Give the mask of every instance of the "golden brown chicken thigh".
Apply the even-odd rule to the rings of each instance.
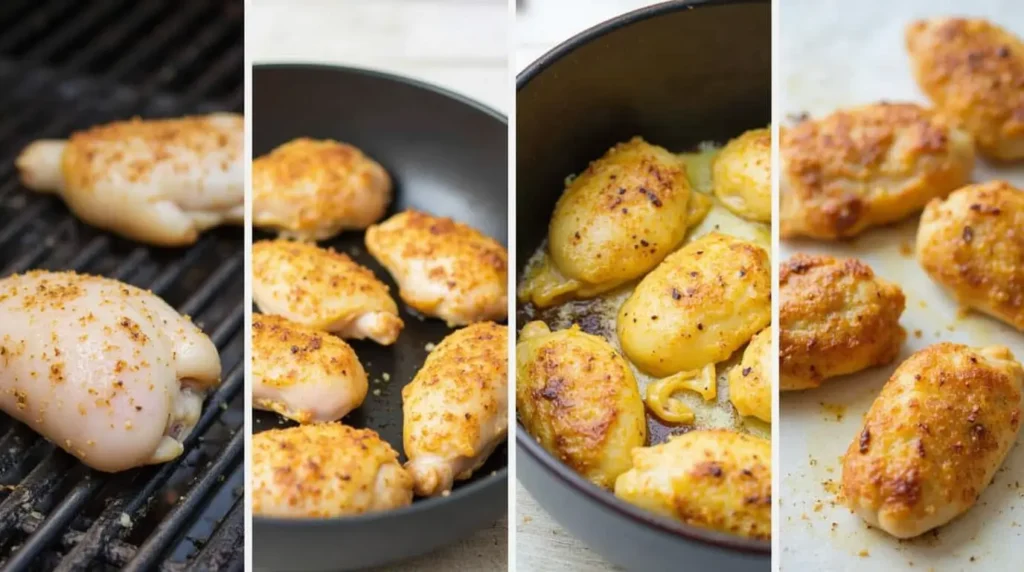
[[[781,265],[779,293],[780,299],[780,390],[799,390],[817,387],[827,378],[853,373],[871,367],[891,363],[898,355],[907,333],[898,323],[905,306],[905,297],[898,286],[876,276],[870,267],[857,259],[797,254]]]
[[[941,112],[957,121],[960,126],[972,134],[980,152],[1001,160],[1024,160],[1024,42],[1007,30],[983,19],[936,18],[913,22],[906,29],[906,45],[911,58],[913,72],[918,84]]]
[[[619,476],[615,484],[615,495],[647,510],[693,525],[756,539],[769,539],[771,535],[771,443],[766,439],[726,430],[698,430],[672,437],[661,445],[633,449],[632,469]]]
[[[916,243],[918,261],[929,275],[953,294],[960,304],[982,311],[1024,331],[1024,192],[1003,181],[993,181],[965,187],[952,193],[945,201],[935,200],[928,205],[921,218]]]
[[[645,410],[634,375],[623,358],[602,338],[582,332],[578,327],[553,332],[542,322],[530,322],[521,331],[516,350],[516,395],[518,416],[527,430],[542,446],[567,465],[598,486],[611,489],[617,476],[630,468],[630,450],[644,445],[646,438]]]
[[[714,159],[712,167],[714,193],[729,210],[746,219],[761,222],[770,222],[772,206],[771,191],[771,129],[763,128],[748,131],[730,141]]]
[[[923,208],[931,198],[941,197],[968,182],[974,163],[974,149],[970,136],[935,114],[916,105],[879,103],[836,112],[822,119],[806,121],[781,133],[780,151],[782,167],[780,178],[780,234],[785,238],[802,236],[830,240],[855,236],[870,227],[896,222]]]
[[[450,327],[490,320],[504,320],[507,315],[507,251],[500,243],[470,227],[452,220],[408,209],[368,229],[365,238],[367,249],[388,270],[398,283],[402,300],[421,313],[444,320]]]
[[[404,449],[409,459],[406,468],[414,478],[416,494],[423,496],[438,495],[450,490],[455,480],[467,479],[480,468],[498,445],[506,439],[508,425],[507,400],[508,387],[507,326],[484,322],[471,325],[447,336],[430,354],[412,382],[403,388]]]
[[[1019,431],[1024,370],[1006,347],[973,348],[953,343],[938,343],[914,354],[897,369],[873,404],[844,457],[842,479],[843,493],[849,508],[870,524],[898,538],[912,538],[946,523],[972,507],[993,478],[1015,440]]]
[[[773,356],[771,350],[772,333],[771,328],[767,327],[753,337],[744,352],[740,363],[729,372],[728,383],[729,398],[739,414],[745,416],[754,416],[768,423],[772,423],[772,362]]]
[[[252,164],[253,226],[281,231],[282,236],[304,240],[325,240],[347,229],[364,229],[384,216],[392,195],[391,179],[383,167],[353,146],[335,141],[299,138],[279,146],[267,155],[255,159]]]
[[[370,429],[356,429],[337,423],[325,423],[270,430],[253,435],[251,456],[252,484],[252,509],[254,514],[272,517],[312,517],[325,518],[354,515],[398,508],[411,504],[413,494],[413,480],[398,460],[398,453]]]
[[[265,240],[254,243],[252,247],[253,298],[263,313],[279,315],[293,322],[316,329],[330,332],[349,339],[370,339],[382,345],[390,345],[396,340],[404,325],[398,314],[398,309],[385,284],[376,278],[373,273],[344,254],[310,244],[277,240],[271,241]]]

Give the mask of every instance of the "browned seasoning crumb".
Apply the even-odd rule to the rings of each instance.
[[[861,549],[863,550],[859,551],[858,556],[863,558],[868,557],[871,555],[867,549]]]

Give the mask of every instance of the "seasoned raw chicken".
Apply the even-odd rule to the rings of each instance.
[[[754,336],[745,350],[740,363],[730,371],[728,381],[729,398],[739,414],[745,416],[754,416],[768,423],[772,422],[772,377],[771,328],[767,327]]]
[[[553,305],[570,298],[588,298],[640,277],[653,268],[680,244],[687,230],[691,190],[683,159],[660,147],[649,144],[638,136],[629,141],[616,145],[570,182],[557,203],[549,227],[547,251],[550,261],[533,269],[520,290],[520,298],[541,307]]]
[[[0,408],[90,466],[101,471],[114,472],[175,459],[183,452],[182,442],[199,419],[205,392],[219,383],[221,365],[216,347],[202,331],[152,293],[109,279],[78,274],[37,271],[0,280]]]
[[[802,236],[820,239],[837,239],[855,236],[870,227],[896,222],[923,208],[930,199],[943,196],[968,182],[974,163],[974,148],[970,136],[935,114],[916,105],[879,103],[836,112],[822,119],[805,121],[792,129],[782,129],[780,147],[782,170],[780,177],[780,233],[783,238]]]
[[[973,348],[953,343],[940,343],[915,353],[895,371],[869,410],[859,434],[855,436],[844,457],[842,479],[844,497],[850,509],[873,526],[899,538],[910,538],[947,523],[973,506],[992,479],[1017,437],[1020,421],[1024,370],[1006,347]]]
[[[445,320],[450,327],[490,320],[504,320],[507,315],[507,251],[501,244],[466,225],[413,210],[407,210],[369,228],[365,238],[367,249],[392,275],[398,283],[402,300],[421,313]]]
[[[869,266],[857,259],[797,254],[781,265],[779,274],[780,318],[780,390],[799,390],[818,387],[825,379],[856,372],[871,367],[891,363],[898,355],[907,334],[898,321],[905,307],[905,296],[898,286],[876,276]]]
[[[615,484],[615,495],[645,509],[693,525],[751,538],[768,540],[771,536],[771,445],[769,440],[726,430],[695,430],[682,435],[672,437],[664,444],[634,449],[632,453],[632,469],[619,476]]]
[[[620,309],[617,320],[618,336],[625,355],[642,370],[656,377],[665,377],[682,371],[695,370],[726,359],[769,324],[771,316],[771,272],[767,253],[757,245],[722,233],[713,232],[690,243],[667,258],[642,280]]]
[[[301,423],[337,421],[362,404],[366,396],[368,388],[367,376],[354,351],[348,344],[335,336],[293,323],[279,316],[252,314],[252,350],[253,406],[258,409],[273,411]]]
[[[23,183],[33,190],[60,194],[70,209],[85,222],[141,242],[163,246],[180,246],[194,243],[202,231],[226,223],[241,223],[244,219],[244,123],[241,115],[219,113],[175,119],[121,121],[74,133],[69,140],[42,140],[31,143],[15,161]]]
[[[468,479],[486,460],[507,435],[508,375],[508,335],[506,326],[486,322],[470,325],[447,336],[430,354],[412,382],[403,388],[404,449],[409,459],[406,467],[414,479],[416,494],[423,496],[438,495],[450,490],[455,480]]]
[[[263,313],[279,315],[293,322],[319,330],[330,332],[349,339],[370,339],[382,345],[391,345],[396,339],[405,325],[398,315],[397,305],[390,296],[388,286],[376,278],[373,273],[344,254],[310,244],[282,240],[268,241],[257,241],[252,248],[253,298]]]
[[[967,186],[954,192],[944,201],[936,199],[927,206],[921,218],[916,243],[918,262],[933,279],[951,291],[961,305],[987,313],[1024,332],[1024,192],[1002,180]]]
[[[282,236],[304,240],[325,240],[347,229],[364,229],[384,216],[392,195],[391,179],[383,167],[353,146],[335,141],[299,138],[279,146],[269,154],[254,160],[252,166],[253,222],[255,226],[280,231]]]
[[[610,489],[619,475],[630,468],[630,451],[645,444],[646,436],[645,410],[634,375],[625,361],[604,339],[581,331],[578,326],[552,333],[543,322],[530,322],[521,330],[516,350],[516,391],[517,413],[525,428],[542,446],[567,465],[598,486]]]
[[[973,136],[980,152],[1001,160],[1024,160],[1024,42],[1007,30],[982,19],[938,18],[913,22],[906,30],[906,45],[911,58],[913,72],[918,84],[943,114],[952,118]]]
[[[771,129],[763,128],[748,131],[730,141],[715,158],[712,167],[714,193],[729,210],[746,219],[761,222],[771,222]]]
[[[352,428],[338,423],[324,423],[269,430],[253,435],[251,459],[252,481],[252,509],[254,514],[272,517],[315,517],[326,518],[389,510],[409,505],[413,496],[413,479],[398,461],[398,453],[372,430]]]

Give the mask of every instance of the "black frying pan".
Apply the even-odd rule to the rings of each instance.
[[[769,0],[719,2],[669,2],[632,12],[579,34],[539,59],[517,78],[517,268],[521,269],[546,236],[548,223],[567,174],[576,173],[616,143],[637,136],[679,152],[707,140],[723,142],[751,128],[763,127],[771,121],[771,16]],[[724,572],[770,569],[770,543],[747,540],[681,524],[633,507],[585,480],[547,452],[519,425],[517,429],[517,477],[538,501],[562,525],[610,561],[625,568],[648,571],[713,570]]]
[[[356,69],[307,65],[259,65],[253,69],[253,154],[257,157],[296,137],[331,138],[355,145],[383,165],[394,179],[396,198],[387,215],[411,207],[464,222],[505,244],[507,235],[507,121],[502,115],[457,95],[412,80]],[[425,553],[469,535],[507,513],[507,447],[502,445],[472,479],[457,483],[450,496],[415,501],[410,508],[355,517],[317,520],[253,518],[253,564],[259,570],[348,570],[383,565]],[[374,429],[398,451],[402,451],[402,386],[411,381],[428,354],[426,344],[439,342],[451,331],[441,320],[416,318],[399,300],[405,327],[397,342],[389,348],[358,340],[351,343],[372,381],[365,404],[342,420],[348,425]],[[362,232],[347,232],[323,244],[349,254],[387,283],[397,297],[397,287],[386,271],[366,252]],[[254,411],[254,432],[290,424],[273,413]],[[256,231],[254,240],[269,237]]]

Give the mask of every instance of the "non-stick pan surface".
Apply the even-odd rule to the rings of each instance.
[[[296,137],[330,138],[353,144],[382,164],[394,179],[396,198],[387,215],[411,207],[464,222],[505,244],[507,240],[507,125],[504,117],[478,104],[431,86],[402,78],[356,69],[306,65],[266,65],[253,68],[253,153],[255,158]],[[457,483],[450,496],[416,501],[405,509],[350,518],[301,520],[254,518],[254,567],[271,570],[340,570],[382,565],[419,555],[460,539],[507,513],[507,448],[503,444],[472,479]],[[428,353],[427,345],[439,343],[451,330],[440,320],[418,317],[399,301],[405,328],[395,344],[388,347],[360,341],[351,342],[370,378],[370,392],[362,406],[342,420],[348,425],[374,429],[398,451],[402,451],[402,387],[413,379]],[[397,297],[397,287],[387,272],[365,251],[363,232],[347,232],[321,244],[349,254],[387,283]],[[254,411],[255,432],[290,424],[275,414]],[[270,237],[256,231],[254,240]]]
[[[517,268],[521,271],[546,236],[548,223],[566,176],[580,170],[615,144],[637,135],[675,151],[689,150],[702,141],[723,142],[749,129],[763,127],[770,123],[771,66],[770,1],[741,0],[720,2],[670,2],[638,10],[581,33],[542,57],[519,75],[517,89]],[[687,526],[633,507],[593,485],[546,452],[521,426],[517,427],[517,477],[546,510],[567,529],[613,563],[631,569],[648,571],[679,570],[757,571],[770,569],[770,544]]]

